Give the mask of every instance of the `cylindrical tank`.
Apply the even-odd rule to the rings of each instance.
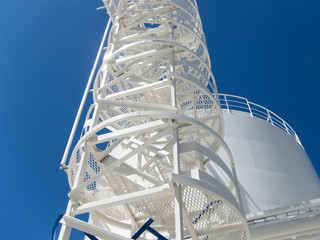
[[[241,188],[242,196],[246,213],[254,213],[272,209],[278,207],[286,206],[313,199],[320,197],[320,181],[298,137],[291,127],[283,120],[275,114],[268,110],[258,105],[248,102],[247,99],[229,95],[221,94],[220,99],[224,114],[225,128],[225,140],[234,156],[237,173]],[[221,151],[219,154],[223,159],[225,154]]]

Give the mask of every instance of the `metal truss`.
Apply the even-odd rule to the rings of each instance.
[[[211,69],[209,57],[196,2],[191,0],[154,1],[138,0],[134,1],[108,0],[104,2],[111,20],[108,25],[98,55],[105,49],[102,63],[96,75],[92,90],[94,102],[88,111],[80,139],[74,148],[67,167],[66,159],[84,101],[82,103],[61,166],[67,171],[70,188],[68,208],[61,222],[60,240],[68,239],[73,227],[102,239],[129,239],[150,218],[154,219],[153,229],[170,239],[249,239],[249,233],[243,210],[232,154],[223,140],[224,125],[215,82]],[[216,153],[219,148],[223,148],[230,159],[221,159]],[[76,216],[83,213],[90,213],[89,222],[80,221]],[[206,173],[207,164],[215,167],[216,175]],[[144,233],[140,239],[153,239],[155,236]],[[89,80],[84,99],[89,90],[91,79]]]

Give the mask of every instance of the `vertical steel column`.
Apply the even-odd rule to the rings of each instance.
[[[181,240],[184,238],[183,233],[183,215],[182,206],[181,189],[181,185],[177,183],[174,183],[174,191],[175,201],[174,199],[175,207],[175,227],[176,233],[175,240]],[[173,161],[174,165],[173,172],[179,175],[181,171],[180,166],[180,157],[178,145],[179,145],[179,131],[178,127],[173,129]],[[174,77],[170,77],[171,85],[171,103],[173,107],[177,107],[176,84]],[[170,55],[170,72],[175,72],[174,53],[174,47],[171,46],[172,49]],[[169,38],[173,40],[173,28],[171,23],[169,23]],[[178,125],[177,120],[173,119],[173,123]],[[172,9],[170,12],[170,16],[172,19]]]

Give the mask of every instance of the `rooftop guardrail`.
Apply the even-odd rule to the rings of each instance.
[[[289,134],[303,149],[303,147],[300,140],[298,136],[291,126],[285,121],[276,114],[266,108],[254,103],[250,102],[245,98],[233,95],[225,94],[219,94],[219,98],[222,109],[224,113],[231,113],[233,114],[259,118],[265,120],[271,124],[278,127]]]

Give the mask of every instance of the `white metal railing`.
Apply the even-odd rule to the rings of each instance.
[[[303,149],[303,147],[300,140],[298,136],[291,126],[285,121],[276,114],[266,108],[254,103],[250,102],[245,98],[233,95],[225,94],[219,94],[219,98],[222,109],[224,113],[229,113],[259,118],[265,120],[271,124],[278,127],[289,134]]]
[[[285,206],[260,212],[248,214],[247,216],[247,220],[250,230],[251,239],[310,239],[319,239],[320,233],[319,227],[320,215],[320,198],[306,201],[292,205]]]
[[[300,203],[288,206],[281,207],[265,211],[258,212],[253,214],[253,213],[247,215],[247,220],[250,225],[268,222],[271,221],[297,217],[302,216],[315,215],[320,213],[320,199],[318,198],[316,199],[310,200],[305,202],[305,201]]]

